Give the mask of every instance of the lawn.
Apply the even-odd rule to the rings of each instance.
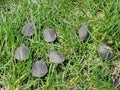
[[[120,0],[38,0],[37,3],[34,3],[30,0],[1,0],[0,3],[0,87],[5,89],[3,90],[112,90],[117,89],[120,83],[114,87],[113,82],[113,75],[118,75],[119,77],[119,59],[116,64],[116,58],[120,56]],[[41,78],[33,77],[31,69],[34,62],[41,59],[46,62],[48,68],[48,72],[46,76]],[[97,52],[98,46],[103,43],[108,44],[113,50],[114,54],[114,58],[110,60],[102,60]],[[22,61],[16,60],[14,57],[14,52],[16,48],[22,44],[23,43],[30,48],[30,50],[26,60]],[[48,57],[49,51],[56,50],[61,52],[66,58],[65,62],[61,65],[56,66],[56,65],[49,61]],[[53,28],[57,33],[57,37],[58,41],[55,43],[49,43],[44,40],[42,32],[46,28]],[[24,25],[29,22],[34,22],[36,26],[36,30],[35,34],[31,38],[23,36],[21,32]],[[81,25],[86,23],[90,23],[91,28],[89,31],[89,38],[84,42],[78,37],[77,33]],[[116,72],[116,69],[110,70],[113,66],[118,69]]]

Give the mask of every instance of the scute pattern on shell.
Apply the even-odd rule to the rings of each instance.
[[[26,36],[30,37],[30,36],[34,35],[36,30],[35,23],[31,22],[28,23],[23,27],[22,32],[23,35]]]
[[[48,55],[50,61],[54,63],[59,64],[63,63],[65,61],[65,57],[59,52],[57,51],[53,51],[49,53],[51,54]]]
[[[99,46],[98,49],[98,53],[101,57],[103,59],[111,59],[113,57],[113,53],[112,48],[105,44],[103,44]]]
[[[21,45],[20,46],[16,48],[14,57],[18,60],[22,61],[26,59],[27,57],[27,53],[28,55],[29,48],[23,44]]]
[[[87,40],[89,35],[88,31],[90,26],[89,24],[84,24],[86,25],[82,25],[78,31],[78,34],[82,41],[86,41]]]
[[[48,68],[45,62],[41,60],[37,61],[33,64],[32,69],[32,75],[36,77],[43,77],[47,74],[48,70]]]
[[[56,33],[54,29],[45,29],[43,32],[43,36],[45,41],[47,42],[51,42],[55,41],[57,37]]]

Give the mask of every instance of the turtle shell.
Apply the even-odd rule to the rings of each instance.
[[[35,24],[36,23],[30,22],[28,23],[24,26],[22,30],[22,34],[25,36],[28,36],[29,37],[34,35],[36,31]]]
[[[32,69],[32,75],[36,77],[43,77],[47,74],[48,70],[48,68],[45,62],[45,61],[40,60],[38,61],[37,61],[33,64]]]
[[[29,51],[29,47],[25,46],[25,44],[24,44],[20,45],[20,46],[16,48],[14,57],[18,60],[22,61],[26,59]]]
[[[87,40],[89,35],[88,31],[90,27],[90,25],[88,24],[84,24],[86,25],[82,25],[78,31],[78,35],[81,39],[82,41],[86,41]]]
[[[51,42],[55,41],[57,37],[56,33],[54,29],[45,29],[43,32],[43,36],[45,41],[47,42]]]
[[[113,57],[113,53],[112,48],[105,44],[101,44],[103,45],[99,45],[98,49],[98,53],[101,57],[103,59],[111,59]]]
[[[57,51],[53,51],[49,53],[51,54],[48,55],[50,61],[54,63],[59,64],[63,63],[65,61],[65,57],[59,52]]]

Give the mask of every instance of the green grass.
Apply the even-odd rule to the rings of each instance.
[[[116,56],[120,55],[120,4],[119,0],[38,0],[38,3],[34,4],[29,0],[5,0],[0,2],[0,85],[8,88],[8,90],[67,90],[71,88],[75,88],[75,90],[113,90],[112,81],[112,75],[109,69],[112,64],[110,60],[106,61],[95,59],[99,57],[97,53],[97,48],[100,43],[106,43],[110,41],[114,42],[110,45],[112,47]],[[42,78],[36,78],[32,76],[31,71],[32,64],[40,58],[46,61],[49,67],[49,71],[46,77]],[[14,49],[22,43],[26,43],[25,44],[30,47],[29,58],[22,62],[15,60],[14,55]],[[48,60],[47,55],[52,50],[57,50],[61,52],[67,59],[64,66],[60,65],[57,67]],[[44,28],[53,28],[57,31],[58,41],[60,41],[55,44],[51,43],[46,43],[43,38],[42,33]],[[35,22],[37,30],[35,35],[31,38],[27,38],[22,36],[21,31],[22,27],[29,21]],[[88,22],[91,24],[91,30],[89,31],[90,35],[89,39],[84,43],[79,38],[76,33],[79,29],[81,25]]]

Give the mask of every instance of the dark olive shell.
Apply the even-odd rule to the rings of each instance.
[[[103,59],[111,59],[113,56],[113,52],[112,48],[105,44],[103,44],[99,46],[98,49],[98,53],[101,57]]]
[[[43,36],[45,41],[47,42],[51,42],[55,41],[57,37],[56,33],[54,29],[45,29],[43,32]]]
[[[32,69],[32,75],[36,77],[43,77],[47,74],[48,70],[48,68],[45,62],[41,60],[37,61],[33,64]]]
[[[84,24],[86,25],[82,25],[78,31],[78,35],[81,39],[82,41],[86,41],[87,40],[89,35],[88,31],[90,27],[90,25],[88,24]]]
[[[28,23],[24,26],[22,30],[22,33],[24,36],[28,36],[29,37],[34,35],[36,31],[35,23],[31,22]]]
[[[65,57],[59,52],[57,51],[53,51],[49,53],[51,54],[48,55],[50,61],[54,63],[59,64],[63,63],[65,61]]]
[[[20,46],[16,48],[14,57],[18,60],[22,61],[26,59],[29,51],[29,48],[23,44],[21,45]]]

